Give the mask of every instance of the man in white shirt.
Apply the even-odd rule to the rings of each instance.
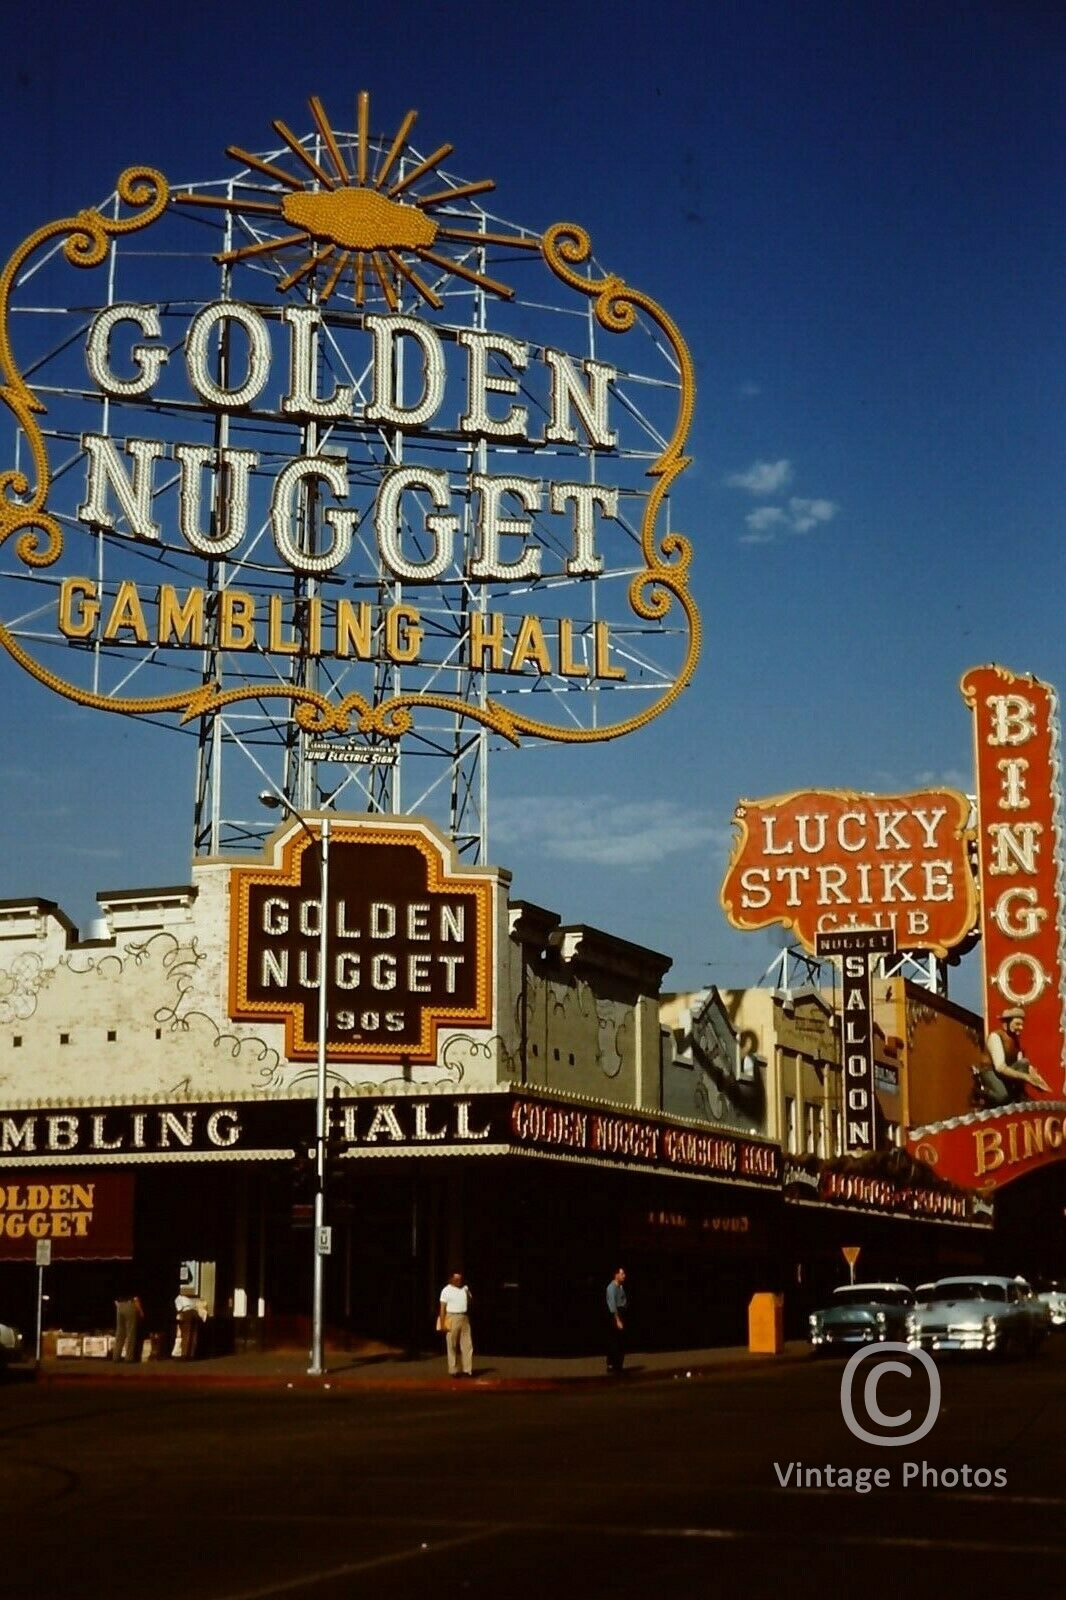
[[[440,1324],[445,1333],[448,1372],[451,1377],[472,1377],[473,1346],[469,1315],[472,1296],[461,1271],[455,1271],[440,1293]]]

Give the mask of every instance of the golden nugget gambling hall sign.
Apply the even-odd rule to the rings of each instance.
[[[351,1061],[386,1059],[435,1062],[438,1030],[444,1026],[488,1027],[492,1024],[495,876],[491,869],[455,872],[448,845],[425,823],[391,823],[376,818],[335,825],[331,831],[326,938],[327,1045],[331,1056]],[[272,866],[234,869],[231,878],[231,1015],[239,1020],[285,1021],[287,1056],[312,1060],[317,1054],[321,897],[318,841],[297,824],[275,837],[276,857]]]
[[[374,136],[364,93],[353,132],[339,132],[316,97],[305,137],[276,120],[276,147],[260,155],[232,145],[227,177],[173,188],[159,171],[134,167],[122,174],[112,204],[44,225],[16,250],[0,277],[0,367],[15,438],[0,484],[0,645],[41,683],[83,705],[132,714],[200,716],[252,699],[312,734],[396,740],[433,712],[448,712],[518,741],[525,735],[576,742],[620,736],[660,714],[691,679],[699,652],[699,616],[689,591],[690,543],[669,528],[669,489],[683,469],[694,394],[692,362],[679,330],[655,301],[594,264],[589,236],[569,222],[540,232],[502,222],[479,204],[492,180],[461,181],[446,170],[449,144],[424,154],[412,146],[413,111],[391,136]]]

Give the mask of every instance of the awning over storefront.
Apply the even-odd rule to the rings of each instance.
[[[342,1169],[385,1158],[530,1158],[560,1164],[638,1172],[776,1193],[792,1204],[853,1210],[895,1218],[989,1228],[994,1217],[991,1200],[941,1180],[932,1170],[898,1149],[827,1161],[783,1154],[775,1143],[688,1120],[535,1090],[511,1088],[489,1093],[364,1096],[330,1100],[330,1163]],[[222,1105],[179,1102],[81,1107],[39,1105],[0,1113],[0,1184],[41,1163],[59,1169],[207,1162],[289,1162],[314,1148],[315,1100],[301,1099],[235,1099]]]
[[[929,1168],[900,1150],[874,1152],[860,1157],[841,1157],[827,1161],[810,1157],[784,1156],[783,1183],[785,1201],[793,1204],[862,1212],[868,1214],[975,1227],[993,1227],[994,1211],[992,1200],[944,1181]]]

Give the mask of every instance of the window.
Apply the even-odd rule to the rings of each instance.
[[[821,1107],[810,1103],[805,1110],[805,1149],[807,1154],[816,1155],[821,1153],[819,1147],[821,1140]]]
[[[794,1098],[786,1097],[784,1102],[785,1124],[785,1143],[788,1153],[797,1154],[797,1138],[796,1105]]]
[[[842,1142],[842,1119],[840,1110],[834,1108],[831,1112],[831,1132],[832,1154],[837,1157],[843,1153]]]
[[[61,1032],[59,1036],[59,1041],[60,1045],[68,1045],[70,1042],[70,1036],[69,1032]]]
[[[13,1037],[13,1047],[17,1048],[22,1046],[23,1042],[23,1037],[17,1035]]]
[[[117,1031],[113,1029],[109,1029],[107,1032],[107,1042],[116,1042],[117,1038]]]

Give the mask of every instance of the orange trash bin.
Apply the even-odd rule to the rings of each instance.
[[[779,1354],[782,1350],[784,1341],[783,1337],[784,1317],[783,1313],[784,1297],[780,1294],[761,1292],[753,1295],[749,1304],[749,1351],[756,1353]]]

